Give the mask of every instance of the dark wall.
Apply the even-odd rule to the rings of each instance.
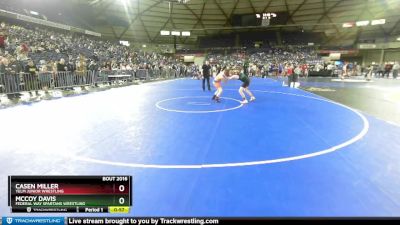
[[[250,31],[246,32],[239,32],[226,35],[220,35],[204,37],[200,38],[200,48],[217,47],[244,47],[253,48],[256,42],[261,43],[261,47],[269,47],[278,44],[277,35],[277,31]],[[298,45],[306,45],[311,42],[318,44],[322,42],[324,38],[323,34],[317,33],[310,33],[304,32],[298,31],[300,32],[281,32],[283,44]],[[239,46],[235,46],[235,41],[236,35],[239,35]]]

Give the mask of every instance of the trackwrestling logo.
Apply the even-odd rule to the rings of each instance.
[[[62,217],[3,217],[2,220],[2,224],[4,225],[8,224],[6,225],[64,225],[64,218]]]

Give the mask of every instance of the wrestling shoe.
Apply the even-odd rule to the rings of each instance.
[[[240,102],[242,104],[247,104],[248,102],[248,100],[246,99]]]

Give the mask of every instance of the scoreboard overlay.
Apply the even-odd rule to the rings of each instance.
[[[132,203],[132,176],[113,176],[8,176],[8,205],[11,209],[12,213],[82,213],[128,213]]]

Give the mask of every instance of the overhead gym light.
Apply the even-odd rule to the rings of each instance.
[[[162,30],[161,32],[160,30],[160,34],[163,36],[189,36],[191,35],[191,32],[189,31],[172,31]]]
[[[190,36],[190,34],[191,36],[190,31],[182,31],[181,34],[183,36]]]
[[[40,14],[38,12],[34,11],[30,11],[30,14],[38,16]]]
[[[178,31],[172,31],[171,34],[173,36],[179,36],[182,34]]]
[[[357,24],[355,25],[360,27],[361,26],[365,26],[369,25],[369,22],[371,21],[358,21],[355,23]]]
[[[161,36],[169,36],[170,35],[170,31],[165,30],[161,30],[160,33]]]
[[[349,28],[354,27],[354,23],[350,22],[345,22],[347,23],[343,23],[342,27],[345,28]]]
[[[386,20],[384,19],[380,19],[376,20],[372,20],[371,22],[371,25],[381,25],[386,23]]]

